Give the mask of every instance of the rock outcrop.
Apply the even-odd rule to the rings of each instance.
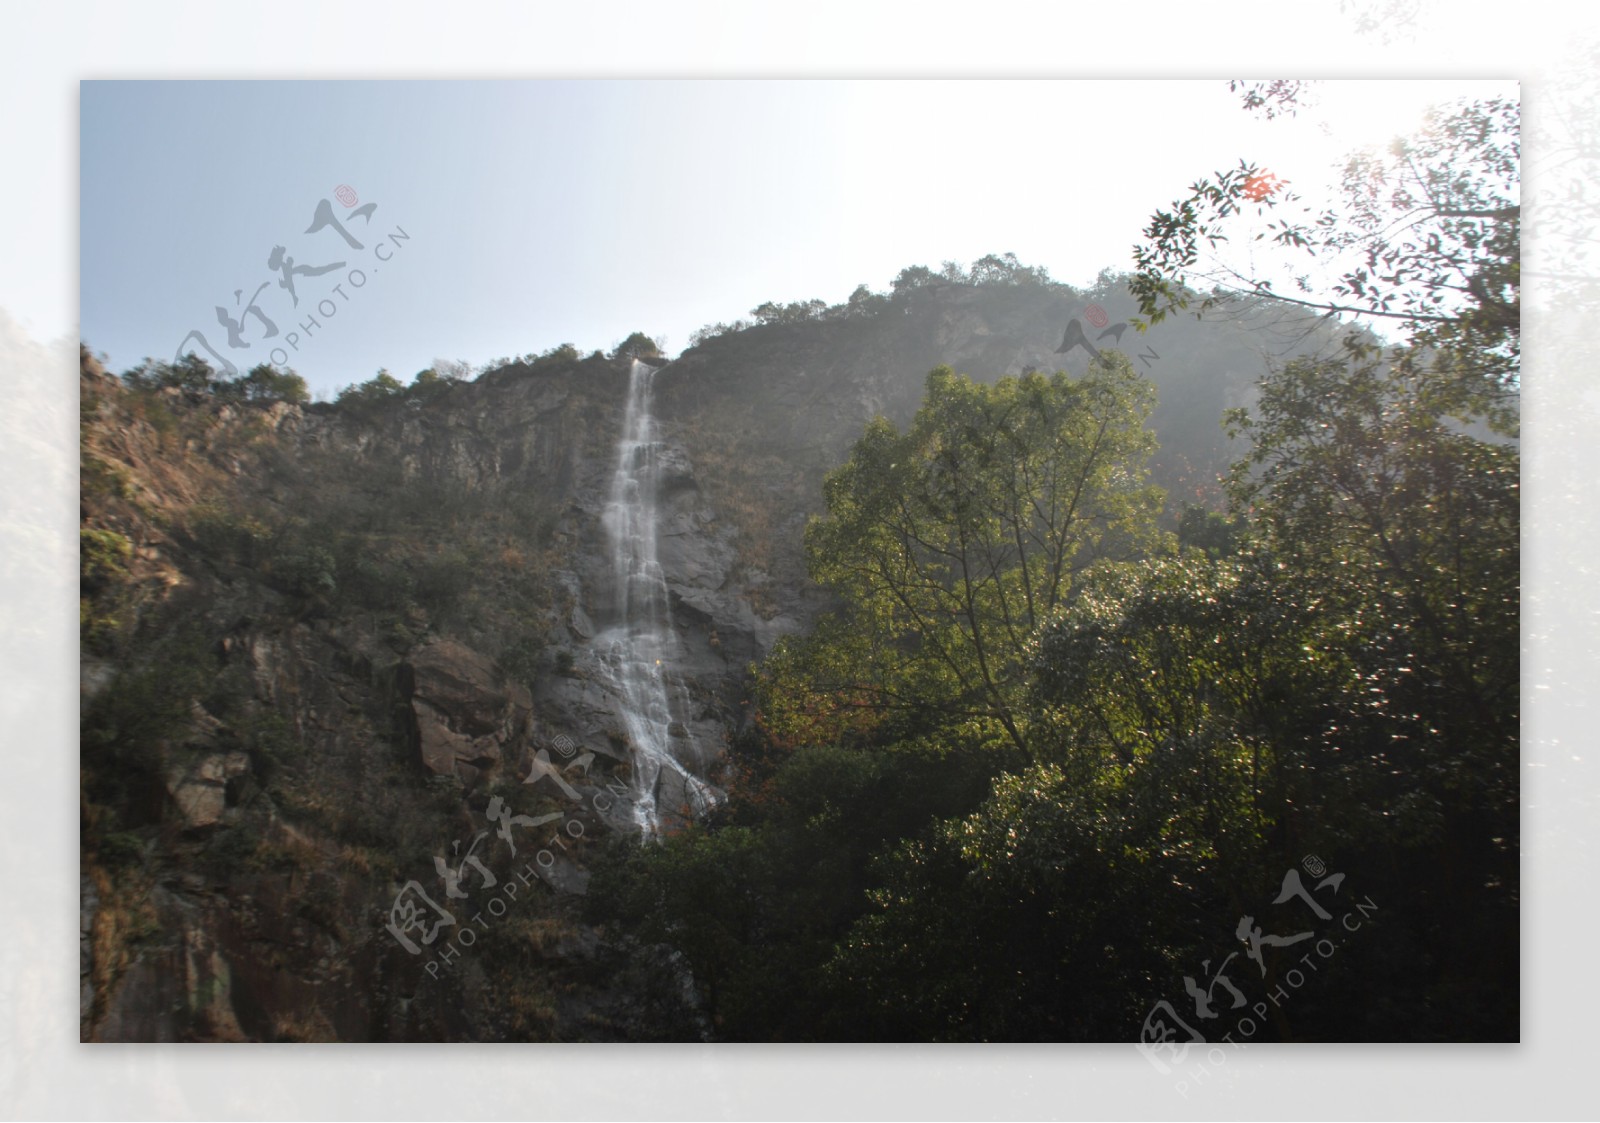
[[[248,773],[250,766],[248,753],[235,751],[206,753],[190,766],[172,768],[168,774],[168,790],[185,827],[192,830],[213,827],[222,822],[224,812],[229,804],[228,795],[229,783]]]
[[[532,697],[525,686],[507,682],[490,659],[454,640],[437,640],[417,648],[398,668],[398,686],[410,709],[409,735],[423,767],[431,773],[469,781],[525,745],[531,731]]]

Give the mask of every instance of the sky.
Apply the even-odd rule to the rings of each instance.
[[[842,302],[859,283],[884,291],[901,268],[1009,252],[1070,284],[1089,286],[1102,269],[1126,270],[1143,224],[1198,177],[1249,158],[1307,190],[1325,182],[1344,153],[1410,126],[1428,102],[1458,94],[1517,94],[1516,82],[1365,80],[1322,83],[1316,106],[1298,118],[1267,121],[1243,110],[1223,79],[1192,81],[715,81],[86,81],[81,85],[80,338],[117,371],[185,349],[244,371],[264,360],[294,368],[323,396],[385,368],[404,379],[441,358],[479,364],[567,343],[606,351],[638,329],[677,353],[702,324],[736,319],[764,300]],[[238,324],[232,343],[216,309]],[[340,225],[314,223],[320,206]]]

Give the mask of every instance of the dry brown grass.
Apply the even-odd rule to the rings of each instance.
[[[104,869],[95,867],[89,872],[99,900],[90,933],[91,955],[91,981],[94,993],[94,1009],[92,1019],[96,1021],[104,1014],[108,997],[134,957],[133,943],[160,932],[159,920],[150,899],[153,882],[141,873],[127,875],[115,883]]]
[[[328,1018],[320,1011],[314,1008],[309,1011],[281,1011],[273,1016],[273,1039],[280,1042],[325,1043],[339,1040],[337,1034]]]

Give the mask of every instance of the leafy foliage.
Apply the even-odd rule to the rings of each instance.
[[[1244,519],[1238,516],[1226,517],[1196,504],[1186,504],[1178,524],[1177,533],[1180,552],[1197,549],[1214,559],[1236,552],[1247,529]]]
[[[114,531],[84,528],[80,532],[80,638],[91,650],[106,651],[125,622],[123,618],[127,599],[124,588],[129,576],[129,566],[132,556],[132,544],[125,536]]]
[[[791,753],[757,785],[748,788],[713,829],[694,827],[645,850],[630,844],[614,845],[595,872],[588,903],[589,917],[646,943],[667,943],[687,957],[717,1035],[732,1039],[828,1040],[858,1033],[858,1005],[839,990],[824,968],[836,945],[863,911],[873,853],[941,816],[964,813],[978,802],[993,772],[983,753],[944,757],[916,753],[872,754],[818,747]]]
[[[293,404],[306,404],[311,400],[306,381],[290,368],[281,370],[268,363],[259,364],[245,374],[232,379],[219,379],[210,364],[192,352],[170,364],[149,359],[120,376],[130,389],[147,392],[165,389],[177,389],[191,392],[212,394],[220,398],[253,401],[284,401]]]
[[[174,363],[162,363],[148,358],[139,366],[122,374],[123,381],[131,388],[139,390],[153,390],[167,388],[204,392],[211,390],[215,384],[215,374],[209,363],[190,352]]]
[[[1228,83],[1231,92],[1241,92],[1242,105],[1247,110],[1260,111],[1268,120],[1281,114],[1293,116],[1298,110],[1302,98],[1307,92],[1308,83],[1303,80],[1278,80],[1251,82],[1233,80]]]
[[[643,333],[635,331],[613,350],[612,357],[616,359],[629,359],[658,357],[661,352],[657,342]]]
[[[274,585],[293,596],[305,599],[333,596],[337,589],[335,557],[324,547],[312,545],[284,551],[273,558],[269,576]]]
[[[1433,405],[1421,359],[1409,353],[1390,366],[1362,357],[1347,363],[1294,363],[1265,382],[1257,417],[1233,419],[1252,439],[1252,454],[1234,475],[1235,503],[1256,508],[1257,523],[1287,571],[1306,587],[1320,590],[1320,608],[1334,628],[1325,643],[1344,652],[1359,677],[1360,704],[1346,706],[1345,724],[1386,730],[1387,742],[1375,764],[1399,764],[1415,798],[1439,781],[1490,818],[1500,839],[1515,837],[1515,763],[1518,717],[1519,457],[1514,444],[1468,437]]]
[[[837,591],[846,604],[844,627],[822,633],[829,642],[781,650],[773,666],[785,673],[762,707],[773,729],[825,739],[842,731],[815,720],[840,708],[937,714],[946,725],[973,721],[1025,751],[1029,747],[1019,705],[1023,651],[1032,632],[1070,595],[1076,574],[1097,560],[1129,555],[1150,543],[1161,495],[1143,483],[1144,463],[1155,443],[1143,425],[1153,395],[1122,358],[1109,356],[1082,378],[1034,374],[984,387],[943,368],[930,373],[925,403],[904,435],[882,418],[872,423],[847,462],[824,485],[830,515],[808,528],[807,547],[813,578]]]
[[[1152,900],[1168,903],[1179,862],[1124,850],[1093,793],[1076,790],[1052,767],[1042,765],[997,780],[990,800],[968,817],[943,822],[925,837],[904,841],[878,863],[869,907],[824,969],[830,995],[849,1007],[856,1036],[877,1040],[989,1041],[1118,1039],[1143,1013],[1138,1000],[1162,974],[1189,909],[1150,909]]]
[[[1132,286],[1147,324],[1190,305],[1195,285],[1214,285],[1199,310],[1267,297],[1304,305],[1324,312],[1392,322],[1410,334],[1412,343],[1441,350],[1450,363],[1503,388],[1515,384],[1520,336],[1520,111],[1516,103],[1494,98],[1435,111],[1420,135],[1396,140],[1387,151],[1356,153],[1345,166],[1337,205],[1314,211],[1263,169],[1246,161],[1193,184],[1189,196],[1154,214],[1134,252],[1137,271]],[[1335,270],[1329,291],[1319,292],[1302,276],[1298,295],[1278,290],[1269,276],[1248,273],[1226,259],[1201,258],[1228,240],[1250,212],[1265,220],[1255,237],[1292,252],[1304,252]]]
[[[293,404],[304,404],[310,402],[310,394],[305,380],[290,368],[280,371],[269,364],[259,364],[233,383],[227,384],[247,400],[271,400],[284,401]]]
[[[351,385],[340,391],[335,400],[335,405],[358,408],[369,407],[398,396],[404,392],[406,386],[384,369],[380,369],[373,378],[363,383]]]
[[[774,302],[765,302],[750,311],[758,325],[801,323],[820,318],[827,310],[827,304],[818,298],[786,304],[778,304]]]

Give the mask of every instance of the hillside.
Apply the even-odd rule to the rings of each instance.
[[[595,922],[582,903],[602,848],[636,838],[636,741],[601,641],[621,613],[606,519],[614,507],[631,356],[556,350],[455,382],[434,378],[320,405],[115,378],[85,348],[82,358],[82,1032],[84,1040],[577,1040],[698,1038],[712,1032],[688,965],[674,949]],[[832,600],[807,579],[804,527],[823,508],[822,485],[876,415],[904,427],[922,402],[928,371],[947,365],[984,383],[1030,371],[1087,370],[1086,348],[1058,352],[1066,328],[1099,309],[1114,328],[1134,307],[1115,281],[1088,293],[1015,274],[987,282],[923,279],[834,308],[814,307],[710,335],[672,361],[637,350],[653,365],[659,511],[651,509],[674,643],[672,737],[685,772],[655,789],[665,835],[689,825],[689,788],[730,786],[728,745],[750,734],[750,671],[784,635],[805,634]],[[1218,507],[1217,476],[1237,454],[1218,427],[1223,409],[1247,403],[1277,337],[1252,325],[1178,320],[1114,338],[1156,390],[1154,481],[1169,492],[1168,527],[1190,501]],[[1299,339],[1296,354],[1333,346],[1332,332]]]

